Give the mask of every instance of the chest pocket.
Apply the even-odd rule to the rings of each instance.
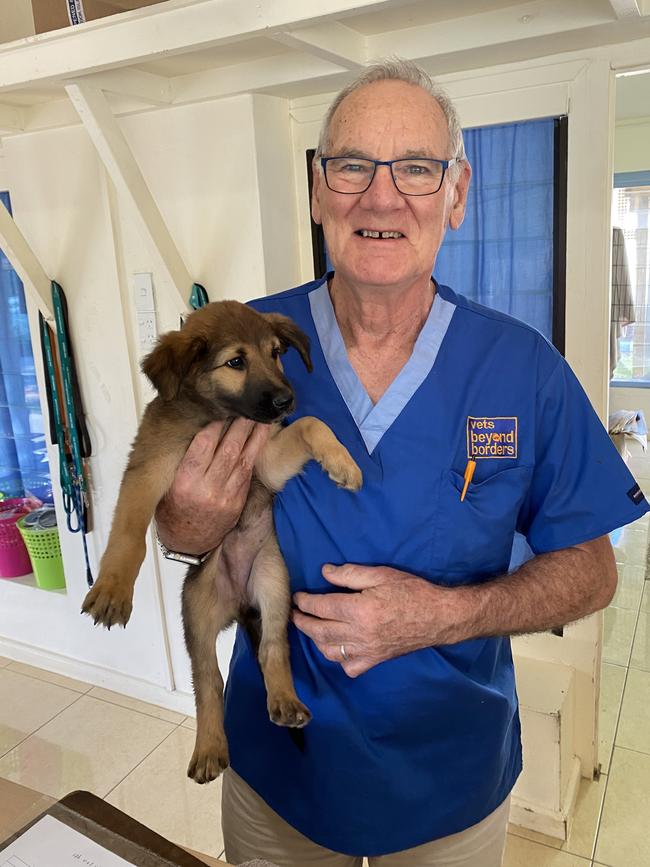
[[[462,583],[473,577],[503,572],[508,566],[519,512],[526,496],[533,468],[517,466],[499,471],[480,482],[469,485],[464,501],[460,500],[464,482],[463,476],[452,470],[445,471],[442,478],[432,550],[432,563],[436,571],[451,584]]]

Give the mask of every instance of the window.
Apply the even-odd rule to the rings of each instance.
[[[447,231],[437,258],[434,274],[436,278],[472,300],[513,316],[535,327],[556,345],[560,351],[564,351],[564,319],[566,195],[566,117],[540,119],[464,130],[465,148],[473,173],[463,225],[455,232]]]
[[[52,491],[45,437],[29,329],[23,286],[8,260],[0,250],[0,496],[7,498],[32,494],[43,500],[51,501]],[[6,206],[11,213],[8,193],[0,192],[0,207]]]
[[[613,384],[650,386],[650,248],[648,240],[650,209],[650,172],[616,174],[613,194],[612,215],[616,243],[616,229],[621,231],[624,250],[617,255],[616,245],[613,252],[612,287],[612,355],[616,365],[613,372]]]

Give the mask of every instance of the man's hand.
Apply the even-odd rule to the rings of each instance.
[[[256,458],[266,443],[272,426],[236,418],[222,437],[224,422],[214,422],[199,432],[194,438],[177,470],[172,486],[157,507],[155,517],[160,539],[169,549],[197,555],[217,547],[237,523],[247,498]]]
[[[430,645],[451,643],[454,639],[449,627],[454,620],[450,605],[453,600],[453,592],[410,574],[388,567],[375,567],[347,564],[339,567],[325,565],[321,573],[331,583],[357,592],[318,594],[301,592],[294,594],[294,603],[298,608],[291,613],[294,624],[313,640],[326,658],[340,663],[348,676],[356,677],[383,661]],[[345,649],[346,659],[341,654],[342,645]]]
[[[295,593],[294,602],[298,609],[291,614],[295,625],[313,640],[326,658],[340,663],[349,677],[356,677],[381,662],[421,648],[452,644],[471,639],[539,632],[568,624],[609,605],[616,588],[617,572],[611,544],[607,535],[572,547],[538,555],[510,574],[477,584],[443,587],[390,567],[370,567],[348,564],[339,567],[323,566],[323,575],[331,583],[357,592],[321,594]]]

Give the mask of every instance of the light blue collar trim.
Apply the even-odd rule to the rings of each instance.
[[[443,299],[437,291],[426,321],[416,341],[410,358],[375,406],[350,363],[330,298],[327,280],[309,295],[312,316],[326,362],[339,391],[358,427],[369,454],[373,452],[382,437],[402,411],[432,369],[456,307],[453,303]]]

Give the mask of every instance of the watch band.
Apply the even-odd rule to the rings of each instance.
[[[209,551],[201,555],[193,555],[168,549],[158,537],[158,543],[160,547],[162,554],[165,559],[171,560],[188,565],[198,566],[205,562],[213,551]]]

